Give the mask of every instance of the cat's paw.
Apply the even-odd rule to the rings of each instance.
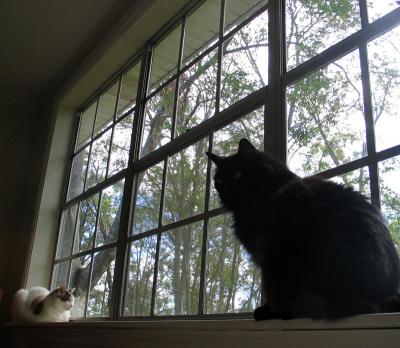
[[[265,320],[281,319],[286,320],[292,319],[292,316],[287,313],[278,312],[276,311],[272,311],[268,305],[269,304],[265,304],[255,309],[253,313],[253,316],[256,321]]]

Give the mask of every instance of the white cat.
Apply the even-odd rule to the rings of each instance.
[[[65,322],[69,321],[70,315],[70,310],[74,304],[74,293],[75,289],[69,290],[64,286],[61,286],[51,292],[45,288],[41,287],[34,287],[28,290],[26,289],[20,289],[14,296],[11,307],[12,319],[12,323],[21,324],[43,322]]]

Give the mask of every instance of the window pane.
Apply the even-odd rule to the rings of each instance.
[[[197,314],[198,310],[201,258],[201,251],[203,224],[202,221],[194,224],[184,226],[162,234],[160,248],[160,254],[156,296],[156,304],[155,313],[158,315],[180,315]]]
[[[133,242],[130,247],[128,272],[127,275],[125,291],[124,314],[126,316],[150,316],[152,289],[153,285],[157,236],[151,236],[151,237],[138,240]]]
[[[75,237],[74,248],[74,253],[85,251],[93,248],[94,235],[96,228],[96,221],[98,208],[99,198],[99,194],[95,194],[89,198],[80,202],[79,207],[79,211],[77,225],[77,229]]]
[[[288,87],[287,93],[288,125],[288,164],[293,171],[302,176],[316,173],[342,164],[366,155],[365,124],[363,113],[363,102],[358,50],[344,57]]]
[[[120,94],[119,98],[117,116],[119,116],[131,109],[135,106],[136,99],[139,80],[140,70],[140,63],[139,63],[129,70],[123,75]]]
[[[332,178],[331,180],[338,183],[342,184],[347,187],[353,187],[353,189],[363,194],[370,200],[371,193],[370,192],[370,187],[369,172],[368,167],[364,167],[357,170]]]
[[[109,126],[113,121],[115,110],[118,92],[119,81],[117,81],[104,93],[100,97],[96,118],[94,133],[94,135],[98,134],[102,130]]]
[[[215,111],[216,88],[217,74],[217,68],[218,52],[215,50],[201,60],[182,74],[180,78],[179,96],[176,123],[176,132],[178,136],[214,115]]]
[[[239,31],[224,44],[224,54],[222,64],[221,99],[221,110],[227,107],[251,93],[266,85],[268,81],[268,13],[264,12]]]
[[[368,2],[367,0],[368,9],[369,21],[372,22],[393,10],[398,7],[400,5],[399,1],[395,0],[384,0],[386,1],[378,0],[369,0]]]
[[[208,147],[207,139],[204,139],[190,146],[169,158],[168,165],[166,186],[164,214],[164,224],[174,222],[203,212],[204,208],[207,156],[204,155]]]
[[[369,68],[370,73],[374,123],[375,124],[376,144],[377,150],[382,150],[392,146],[400,144],[400,136],[399,132],[400,126],[400,111],[399,107],[400,93],[400,51],[399,47],[400,37],[400,26],[389,32],[373,41],[368,44]]]
[[[85,179],[89,154],[90,146],[87,147],[80,151],[73,159],[70,176],[69,186],[68,191],[67,200],[71,199],[83,192],[84,188]]]
[[[86,255],[79,258],[76,258],[71,261],[71,270],[69,284],[69,288],[76,288],[77,294],[73,308],[71,310],[71,317],[83,317],[86,304],[86,296],[88,288],[90,271],[91,263],[91,255]]]
[[[87,175],[86,188],[92,187],[101,182],[105,179],[106,175],[107,166],[109,151],[111,135],[111,129],[103,134],[100,138],[93,142],[91,149],[89,164],[88,174]]]
[[[110,316],[111,304],[111,295],[114,276],[115,262],[116,249],[112,248],[94,254],[92,277],[90,283],[90,289],[87,307],[87,317],[105,317]]]
[[[249,255],[234,235],[231,227],[233,223],[231,216],[226,214],[210,219],[207,263],[205,308],[208,313],[252,312],[261,302],[261,296],[260,273],[252,261]]]
[[[264,107],[261,107],[219,130],[214,133],[213,142],[213,153],[224,156],[228,156],[237,152],[239,142],[241,138],[247,138],[255,147],[261,151],[263,151],[264,145]],[[210,209],[221,207],[218,194],[214,187],[213,179],[211,185]],[[216,167],[212,164],[214,169]],[[213,172],[212,177],[215,176]]]
[[[53,272],[51,289],[54,289],[64,285],[66,286],[68,283],[68,275],[69,261],[64,262],[56,264],[54,267]]]
[[[138,178],[136,198],[134,210],[134,214],[132,234],[138,234],[157,228],[159,219],[160,207],[161,192],[163,172],[164,162],[162,162],[139,174]]]
[[[234,28],[252,15],[263,6],[269,2],[265,0],[226,0],[225,21],[225,33],[226,33],[234,29]]]
[[[151,152],[170,141],[171,137],[172,117],[173,112],[176,81],[173,81],[156,95],[149,99],[146,105],[145,120],[141,152],[141,157],[144,157]]]
[[[120,218],[122,202],[122,198],[124,186],[124,179],[114,185],[109,187],[102,191],[99,219],[97,227],[96,237],[96,241],[95,245],[96,247],[114,242],[117,240],[119,228]]]
[[[220,0],[207,0],[189,16],[186,21],[185,37],[184,42],[183,60],[184,64],[189,62],[218,40],[219,34],[220,12],[221,5]]]
[[[286,1],[286,29],[287,51],[287,62],[288,70],[304,62],[358,30],[361,28],[358,0],[330,1],[329,2],[316,0],[305,1],[299,0]]]
[[[69,256],[71,255],[75,226],[77,215],[78,205],[74,205],[63,211],[60,226],[59,237],[57,245],[56,259],[58,259]]]
[[[154,90],[159,86],[166,80],[176,73],[177,69],[178,60],[181,34],[181,25],[179,25],[164,39],[155,47],[153,54],[151,71],[150,86],[150,91]]]
[[[115,125],[114,130],[112,143],[111,148],[109,168],[108,173],[108,177],[113,175],[126,168],[128,164],[130,144],[131,144],[131,137],[133,125],[133,120],[134,116],[133,113],[123,119]]]
[[[400,170],[400,156],[399,156],[378,163],[379,169],[380,193],[382,213],[387,222],[389,228],[393,239],[396,245],[398,253],[400,254],[400,188],[399,184]]]
[[[82,114],[80,118],[80,122],[78,135],[76,145],[77,150],[79,148],[86,143],[91,139],[94,122],[96,111],[97,104],[97,100],[89,106]]]

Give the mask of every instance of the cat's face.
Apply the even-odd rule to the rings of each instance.
[[[58,288],[54,290],[53,289],[52,295],[57,301],[59,306],[63,307],[66,311],[72,308],[74,304],[74,298],[75,300],[74,292],[75,294],[75,289],[68,289],[64,286],[62,286]]]
[[[222,202],[228,209],[232,209],[238,203],[244,199],[248,199],[260,183],[267,174],[268,169],[268,165],[260,165],[259,160],[260,156],[260,152],[253,147],[246,139],[242,139],[239,144],[238,152],[231,156],[225,157],[221,157],[211,153],[207,153],[208,157],[212,160],[216,167],[214,182],[215,187],[218,192]]]

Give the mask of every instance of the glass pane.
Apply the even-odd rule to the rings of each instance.
[[[134,209],[134,213],[132,234],[138,234],[157,228],[158,226],[160,207],[161,192],[163,172],[164,162],[162,162],[140,173],[138,177],[136,199]]]
[[[224,156],[228,156],[237,152],[239,142],[241,138],[247,138],[255,147],[261,151],[263,151],[264,145],[264,107],[261,107],[214,133],[213,142],[213,153]],[[221,207],[218,194],[214,187],[213,179],[211,185],[210,209]],[[212,164],[214,169],[216,167]],[[212,177],[215,176],[213,172]]]
[[[53,272],[51,289],[55,289],[63,285],[67,286],[68,282],[68,275],[69,261],[64,262],[56,264],[54,267]]]
[[[234,235],[231,227],[233,223],[231,216],[226,214],[210,219],[206,279],[205,309],[207,313],[219,313],[252,312],[261,302],[261,288],[260,273],[252,261],[249,255]]]
[[[268,12],[264,12],[230,38],[224,45],[224,54],[222,62],[221,93],[221,109],[226,108],[242,98],[268,84]]]
[[[287,62],[288,70],[306,61],[331,46],[355,32],[361,28],[358,0],[330,1],[309,0],[311,1],[296,0],[286,1],[286,29],[287,51]]]
[[[99,194],[95,194],[89,198],[80,202],[79,209],[78,219],[77,224],[77,229],[75,237],[74,248],[74,253],[85,251],[93,248],[94,235],[96,228],[96,221],[98,208],[99,198]]]
[[[400,3],[398,0],[384,0],[386,1],[378,0],[369,0],[368,2],[367,0],[368,9],[369,21],[372,22],[393,10],[398,7],[399,7]]]
[[[108,177],[113,175],[126,168],[128,164],[130,144],[131,144],[131,137],[133,125],[133,120],[134,116],[133,113],[123,119],[114,126],[114,130],[112,143],[111,148],[109,168],[108,173]]]
[[[293,171],[302,176],[316,173],[342,164],[366,155],[365,124],[363,113],[363,101],[358,50],[344,57],[288,87],[287,94],[288,124],[288,164]]]
[[[152,289],[153,285],[157,236],[151,236],[151,237],[138,240],[133,242],[130,247],[128,272],[127,275],[125,291],[124,314],[126,316],[150,316]]]
[[[86,304],[86,296],[88,288],[90,271],[91,263],[91,255],[86,255],[79,258],[76,258],[71,261],[71,270],[69,284],[69,288],[76,288],[77,294],[75,300],[74,306],[71,310],[71,317],[83,317]]]
[[[176,121],[176,130],[177,136],[182,134],[189,129],[195,126],[214,115],[215,111],[216,88],[217,74],[217,67],[218,53],[216,49],[182,74],[180,78],[180,82],[178,102],[178,107]]]
[[[136,99],[139,80],[140,70],[140,63],[139,63],[129,70],[123,75],[120,94],[119,98],[117,116],[121,115],[132,109],[135,105]]]
[[[164,224],[174,222],[203,212],[204,207],[207,158],[205,154],[208,148],[208,139],[204,139],[170,157],[168,163],[165,197],[164,218]]]
[[[150,91],[155,89],[163,83],[166,80],[176,73],[177,69],[178,60],[181,34],[181,25],[179,25],[164,39],[155,47],[152,60],[150,84],[149,83]]]
[[[399,156],[378,163],[379,171],[380,191],[381,207],[384,218],[385,218],[391,233],[393,239],[396,245],[398,253],[400,254],[400,188],[399,184],[400,170],[400,156]]]
[[[141,157],[144,157],[151,152],[170,141],[171,137],[172,117],[173,112],[176,81],[173,81],[156,95],[149,100],[146,105],[145,120],[141,152]]]
[[[219,0],[207,0],[189,16],[186,21],[185,37],[184,41],[183,60],[184,64],[188,63],[218,40],[219,35],[220,13],[221,4]]]
[[[109,126],[113,121],[115,110],[118,92],[119,81],[117,81],[103,94],[100,97],[96,118],[94,133],[94,135],[98,134],[102,130]]]
[[[111,305],[111,295],[114,276],[115,262],[116,249],[112,248],[94,254],[92,277],[90,283],[90,289],[87,307],[87,317],[106,317],[110,315]]]
[[[122,198],[124,186],[124,180],[118,182],[114,185],[109,187],[102,191],[99,219],[97,227],[96,240],[95,245],[96,247],[114,242],[117,240],[119,228],[121,208],[122,204]]]
[[[107,166],[109,151],[111,135],[111,129],[103,134],[100,138],[93,142],[91,149],[87,178],[86,183],[86,188],[89,188],[101,182],[105,179],[106,175]]]
[[[77,215],[78,205],[76,204],[63,211],[61,219],[59,234],[57,247],[56,258],[57,259],[63,258],[71,255],[75,226]]]
[[[182,315],[197,314],[198,310],[200,278],[201,258],[201,252],[203,225],[202,221],[194,224],[184,226],[162,234],[160,248],[160,253],[156,295],[156,303],[155,314],[160,315]]]
[[[91,139],[94,122],[96,111],[97,104],[97,100],[89,106],[82,114],[80,118],[80,121],[79,130],[77,138],[76,146],[77,150],[79,148],[86,143]]]
[[[357,170],[332,178],[331,180],[338,183],[342,184],[347,187],[353,187],[353,189],[364,194],[369,200],[371,195],[370,191],[370,187],[369,172],[368,167],[364,167]]]
[[[269,2],[266,0],[226,0],[225,19],[225,33],[226,33],[234,29],[234,28],[252,15],[263,6]]]
[[[89,154],[90,146],[87,147],[80,151],[73,159],[70,176],[69,186],[68,191],[67,200],[71,199],[83,192],[84,188],[85,179]]]
[[[374,122],[375,126],[376,144],[377,150],[382,150],[392,146],[400,144],[400,136],[399,132],[400,126],[400,110],[399,106],[400,94],[400,51],[399,47],[400,37],[400,26],[389,32],[373,41],[368,44],[369,67],[370,75]]]

